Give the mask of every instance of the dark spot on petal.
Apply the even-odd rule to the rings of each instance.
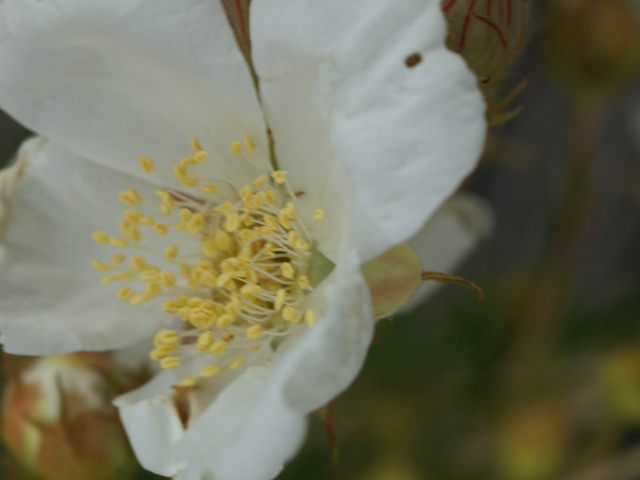
[[[412,68],[418,64],[422,61],[422,56],[418,53],[414,53],[406,58],[405,60],[405,64],[408,68]]]
[[[305,192],[303,191],[297,191],[295,192],[294,193],[295,197],[299,197],[305,194]]]

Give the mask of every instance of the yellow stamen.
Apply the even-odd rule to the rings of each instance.
[[[153,161],[148,157],[144,156],[140,156],[139,158],[140,164],[142,168],[145,172],[150,173],[154,171],[155,170],[155,166]]]
[[[294,269],[289,262],[285,262],[280,265],[280,269],[283,276],[289,279],[294,279],[295,275],[295,273]]]
[[[130,246],[129,242],[124,238],[122,237],[111,237],[109,241],[109,243],[113,246],[125,248]]]
[[[110,240],[110,238],[105,232],[99,231],[97,231],[93,233],[92,237],[95,242],[101,244],[108,244]]]
[[[285,306],[282,311],[282,315],[284,319],[293,323],[297,323],[301,320],[299,312],[294,308],[289,306]]]
[[[315,312],[310,308],[308,309],[307,309],[304,315],[305,322],[306,322],[309,327],[314,327],[315,325]]]
[[[240,357],[233,360],[229,366],[230,371],[231,370],[235,370],[239,368],[244,364],[245,360],[243,357]]]
[[[126,287],[125,288],[121,288],[117,293],[117,298],[122,302],[129,300],[135,293],[135,289]]]
[[[228,346],[227,342],[221,341],[217,341],[213,343],[214,344],[210,347],[209,351],[212,355],[216,355],[217,356],[222,354],[227,350]]]
[[[324,210],[320,208],[318,209],[316,209],[313,216],[313,220],[315,221],[319,221],[323,219],[324,217]]]
[[[104,272],[109,271],[111,267],[109,265],[105,265],[99,261],[95,259],[93,261],[92,259],[92,264],[95,269]]]
[[[298,277],[298,285],[299,285],[301,289],[305,290],[308,289],[309,285],[309,280],[307,276],[306,276],[303,275]]]
[[[204,193],[209,195],[213,195],[217,193],[219,189],[217,185],[213,184],[208,184],[210,185],[202,185],[200,188]]]
[[[260,326],[256,325],[255,325],[248,328],[247,328],[246,332],[246,336],[250,339],[254,339],[258,338],[263,335],[263,330]]]
[[[274,302],[274,308],[276,311],[280,311],[283,307],[286,294],[286,290],[284,289],[279,289],[276,294],[276,296]]]
[[[186,376],[179,381],[179,386],[187,388],[192,387],[196,385],[198,380],[197,377],[193,376]]]
[[[149,300],[152,297],[147,293],[138,293],[132,297],[130,301],[131,305],[135,306],[139,305],[144,302]]]
[[[255,152],[255,144],[252,139],[252,138],[248,136],[244,136],[243,138],[243,142],[245,147],[248,152],[248,153],[253,155]]]
[[[165,357],[160,360],[160,364],[161,368],[166,369],[172,369],[181,366],[181,361],[179,358],[175,357]]]
[[[191,147],[194,152],[196,153],[203,150],[197,138],[195,137],[191,137],[190,142]]]
[[[169,259],[173,259],[177,257],[178,253],[178,246],[176,245],[171,245],[173,246],[166,247],[164,251],[164,254],[165,258]]]
[[[199,373],[199,377],[200,376],[204,378],[210,378],[215,376],[219,374],[220,373],[220,369],[218,366],[214,365],[209,365],[200,369]]]
[[[237,141],[233,141],[230,145],[231,152],[236,156],[239,156],[242,152],[242,147],[241,143]]]
[[[282,185],[284,183],[286,176],[288,172],[284,171],[274,171],[271,175],[275,180],[278,184]]]

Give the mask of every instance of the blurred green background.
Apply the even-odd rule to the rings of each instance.
[[[424,480],[625,480],[640,479],[640,137],[640,4],[631,0],[557,0],[530,4],[522,50],[514,53],[507,70],[488,80],[490,100],[502,99],[527,77],[527,87],[510,105],[524,108],[513,120],[491,129],[482,162],[463,188],[485,197],[495,209],[496,230],[457,273],[483,287],[487,298],[481,303],[471,291],[445,285],[433,299],[412,314],[381,321],[365,367],[353,386],[327,409],[312,416],[310,434],[304,448],[278,479]],[[6,163],[27,132],[3,115],[0,119],[0,157]],[[337,466],[333,464],[332,445],[337,451]],[[153,478],[142,471],[139,478]]]

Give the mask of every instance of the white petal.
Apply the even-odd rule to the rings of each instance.
[[[361,368],[373,334],[373,315],[368,291],[359,270],[357,255],[353,254],[343,259],[325,287],[325,310],[317,325],[298,340],[290,339],[292,345],[275,360],[273,368],[252,368],[226,389],[190,427],[178,448],[176,460],[187,461],[191,467],[184,473],[185,480],[197,479],[205,471],[209,471],[216,480],[267,480],[275,476],[300,445],[305,429],[305,415],[325,404],[347,387]]]
[[[370,2],[363,0],[253,0],[252,5],[251,28],[254,64],[261,81],[261,92],[266,118],[274,136],[280,167],[291,172],[291,181],[294,189],[306,192],[300,200],[306,210],[324,206],[328,217],[339,214],[339,193],[347,184],[341,170],[346,170],[355,194],[355,227],[360,256],[364,262],[412,236],[474,166],[482,147],[485,132],[484,105],[474,77],[459,56],[448,51],[444,44],[446,25],[438,0],[411,0],[403,2],[401,9],[394,0]],[[331,246],[341,233],[334,230],[333,237],[323,232],[318,234],[319,240]],[[405,65],[405,58],[417,53],[421,56],[421,62],[411,69]]]
[[[8,353],[36,355],[48,355],[83,350],[102,350],[120,348],[149,337],[172,318],[151,301],[136,307],[117,301],[115,294],[121,284],[100,285],[100,279],[104,274],[92,268],[91,259],[98,258],[107,261],[115,253],[123,253],[121,249],[94,243],[91,237],[95,230],[116,229],[123,209],[117,198],[118,191],[131,186],[138,188],[141,194],[152,187],[131,177],[87,161],[60,147],[37,137],[26,142],[20,150],[18,163],[4,174],[0,194],[6,205],[0,222],[7,222],[0,248],[0,338]]]
[[[420,260],[423,270],[452,274],[456,268],[473,250],[479,242],[490,234],[493,228],[494,220],[491,208],[487,202],[474,195],[461,193],[454,196],[444,203],[422,229],[409,242]],[[424,282],[409,302],[403,306],[400,312],[407,312],[421,303],[440,285],[436,282]]]
[[[173,392],[170,387],[177,384],[179,379],[174,371],[163,371],[150,382],[144,386],[127,394],[117,397],[114,401],[114,405],[118,407],[121,420],[124,426],[137,459],[144,468],[160,475],[171,476],[179,472],[186,465],[172,462],[171,451],[184,434],[184,426],[173,398]]]
[[[218,156],[229,155],[229,143],[249,134],[262,149],[267,150],[264,124],[250,74],[237,45],[219,1],[174,0],[48,0],[6,0],[0,7],[0,106],[31,129],[91,160],[128,170],[140,155],[147,155],[161,165],[167,165],[190,153],[189,142],[191,136],[197,136],[205,149]]]

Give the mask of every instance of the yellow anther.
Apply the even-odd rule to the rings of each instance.
[[[177,331],[169,329],[161,329],[155,334],[154,339],[154,343],[157,347],[160,344],[175,344],[180,340],[180,335]]]
[[[194,215],[192,211],[186,208],[181,208],[179,212],[180,217],[183,221],[187,221],[191,220]]]
[[[215,243],[215,239],[209,238],[207,240],[202,243],[202,251],[207,257],[211,258],[215,257],[218,252],[218,249]]]
[[[279,311],[283,308],[286,294],[286,290],[284,289],[279,289],[276,294],[274,302],[274,310]]]
[[[128,221],[132,223],[138,223],[140,219],[144,217],[143,213],[136,210],[126,210],[123,215],[123,218],[127,221]]]
[[[215,376],[219,374],[220,373],[220,369],[218,366],[214,365],[209,365],[200,369],[199,373],[199,377],[200,376],[204,378],[210,378]]]
[[[216,281],[216,285],[218,288],[222,288],[226,286],[229,281],[233,278],[233,273],[229,272],[225,273],[224,273],[217,277]]]
[[[130,301],[131,305],[135,306],[139,305],[144,302],[149,300],[152,297],[147,293],[138,293],[132,297]]]
[[[205,162],[209,155],[208,152],[204,151],[198,151],[193,157],[196,163],[201,163]]]
[[[252,185],[246,184],[241,189],[239,193],[241,198],[244,202],[248,202],[251,198],[253,195],[253,190],[251,186]]]
[[[263,330],[260,326],[256,325],[255,325],[248,328],[247,328],[246,332],[246,336],[250,339],[256,339],[263,335]]]
[[[186,388],[192,387],[196,385],[198,380],[197,377],[193,376],[184,376],[179,382],[179,386]]]
[[[149,282],[145,287],[145,293],[152,297],[155,296],[159,295],[162,291],[162,286],[157,282]]]
[[[240,358],[237,358],[230,363],[229,368],[231,370],[235,370],[239,368],[244,364],[245,360],[243,357],[238,357]]]
[[[119,280],[119,278],[118,274],[113,274],[103,277],[101,280],[101,284],[104,285],[105,285],[114,281]]]
[[[191,276],[191,267],[184,263],[182,263],[180,264],[181,276],[182,276],[186,278],[190,278]]]
[[[227,314],[233,318],[234,318],[240,313],[242,306],[241,300],[240,300],[240,304],[239,306],[234,303],[236,302],[229,302],[225,305],[224,309]],[[239,297],[237,298],[240,299]]]
[[[109,271],[111,267],[109,265],[105,265],[98,260],[94,259],[93,261],[92,259],[92,264],[95,269],[104,272]]]
[[[197,185],[198,184],[198,180],[197,179],[185,176],[181,176],[183,177],[177,179],[183,184],[183,185],[189,187],[193,187]]]
[[[205,331],[198,336],[196,343],[196,350],[203,352],[207,351],[214,341],[214,339],[209,331]]]
[[[160,364],[161,368],[166,369],[172,369],[181,366],[181,361],[179,358],[175,357],[165,357],[160,360]]]
[[[290,246],[295,246],[295,243],[300,239],[295,231],[291,231],[288,233],[287,240]]]
[[[178,303],[174,300],[167,300],[162,303],[162,309],[166,312],[174,314],[177,314],[179,307]]]
[[[310,308],[305,311],[304,318],[305,321],[309,327],[314,327],[315,325],[315,312]]]
[[[209,351],[212,355],[216,355],[217,356],[222,354],[227,350],[228,346],[227,342],[221,341],[217,341],[213,343],[214,344],[210,347]]]
[[[111,237],[109,241],[109,243],[113,246],[125,248],[130,246],[129,242],[124,238],[122,237]]]
[[[159,280],[162,285],[166,287],[172,286],[176,283],[176,279],[173,273],[165,270],[161,272],[159,276]]]
[[[294,269],[289,262],[285,262],[280,265],[280,269],[283,276],[290,279],[294,279],[295,275],[295,271]]]
[[[215,242],[217,246],[220,250],[226,251],[232,246],[231,243],[232,240],[230,236],[227,232],[222,230],[218,230],[215,234]]]
[[[139,231],[135,226],[131,225],[127,225],[123,233],[127,238],[135,243],[139,243],[141,238],[140,232]]]
[[[183,321],[187,321],[189,318],[191,310],[189,307],[183,306],[178,309],[178,315],[181,319]]]
[[[240,293],[244,296],[253,295],[262,291],[262,289],[259,285],[251,284],[244,284],[240,289]]]
[[[246,213],[245,213],[241,215],[240,219],[242,222],[244,226],[249,227],[254,223],[254,220],[252,216]]]
[[[157,361],[159,360],[165,355],[161,350],[157,349],[153,349],[149,354],[149,357],[153,360]]]
[[[252,138],[248,136],[244,136],[243,138],[243,142],[245,147],[248,152],[248,153],[253,155],[255,152],[255,144],[252,139]]]
[[[287,202],[284,208],[283,209],[286,213],[287,217],[290,219],[294,219],[295,217],[295,205],[291,202]]]
[[[200,188],[202,192],[209,195],[213,195],[217,193],[219,189],[217,185],[213,184],[208,184],[210,185],[202,185]]]
[[[155,170],[155,166],[153,161],[148,157],[144,156],[140,156],[139,158],[140,164],[142,168],[145,172],[150,173],[154,171]]]
[[[257,272],[250,268],[246,270],[247,272],[246,279],[251,283],[256,284],[259,282],[259,278]]]
[[[223,329],[225,328],[232,323],[233,323],[234,320],[232,316],[228,314],[224,314],[226,315],[221,315],[217,320],[216,324],[219,328]]]
[[[114,266],[119,264],[123,262],[126,258],[126,256],[122,254],[116,254],[114,255],[113,255],[109,262],[110,267],[111,266]]]
[[[190,141],[190,145],[193,151],[196,153],[203,150],[197,138],[195,137],[191,137]]]
[[[274,251],[273,253],[274,244],[270,243],[267,243],[264,248],[264,254],[268,257],[274,257],[275,255]]]
[[[281,225],[286,229],[289,230],[292,228],[289,218],[285,209],[283,209],[278,212],[278,220]]]
[[[164,250],[164,257],[168,259],[173,259],[177,257],[179,251],[177,245],[173,245],[166,247]]]
[[[164,356],[170,355],[176,352],[178,348],[177,347],[176,345],[172,344],[157,344],[156,346],[156,350],[158,350],[161,355]]]
[[[95,231],[92,235],[93,240],[97,243],[103,244],[107,244],[110,242],[110,238],[105,232],[99,231]]]
[[[139,223],[143,225],[148,225],[152,226],[155,225],[155,220],[151,217],[144,216],[139,219]]]
[[[187,228],[188,233],[195,235],[201,232],[204,227],[205,221],[205,217],[201,214],[195,214],[189,221]]]
[[[139,276],[140,280],[145,281],[145,282],[154,281],[158,279],[159,275],[157,271],[150,269],[141,272]]]
[[[147,267],[147,263],[143,257],[139,255],[133,255],[131,258],[130,263],[132,267],[133,268],[138,271],[142,271],[143,270]]]
[[[305,290],[308,289],[309,285],[309,280],[307,276],[303,275],[298,277],[298,285],[299,285],[301,289]]]
[[[242,152],[242,147],[241,143],[237,141],[233,141],[230,145],[230,149],[232,153],[236,156],[239,156]]]
[[[135,293],[135,289],[126,287],[118,290],[117,295],[118,300],[122,302],[129,300]]]
[[[294,308],[289,306],[285,306],[282,312],[282,316],[284,319],[293,323],[297,323],[301,320],[299,312]]]
[[[270,204],[272,204],[274,203],[276,199],[276,195],[275,191],[269,188],[266,188],[265,190],[267,202]]]
[[[268,178],[266,175],[261,175],[254,181],[251,183],[257,188],[261,188],[267,182]]]
[[[287,173],[286,171],[274,171],[271,175],[278,184],[284,184]]]
[[[316,209],[313,216],[313,220],[315,221],[319,221],[323,219],[324,217],[324,210],[320,208],[318,209]]]
[[[225,215],[231,212],[234,208],[234,204],[230,202],[226,202],[222,204],[221,204],[213,209],[219,212],[223,212]]]
[[[236,212],[231,212],[227,217],[225,221],[224,227],[226,231],[231,233],[237,231],[241,224],[240,219],[240,215]]]
[[[169,229],[166,225],[158,224],[159,225],[154,225],[153,228],[155,232],[161,235],[165,235],[168,233]]]
[[[298,239],[295,243],[294,247],[300,250],[307,251],[309,250],[309,244],[306,242],[300,239]]]
[[[132,202],[131,205],[135,205],[141,203],[142,199],[138,193],[137,190],[132,187],[129,188],[129,189],[124,192],[120,193],[125,193],[130,201]]]

